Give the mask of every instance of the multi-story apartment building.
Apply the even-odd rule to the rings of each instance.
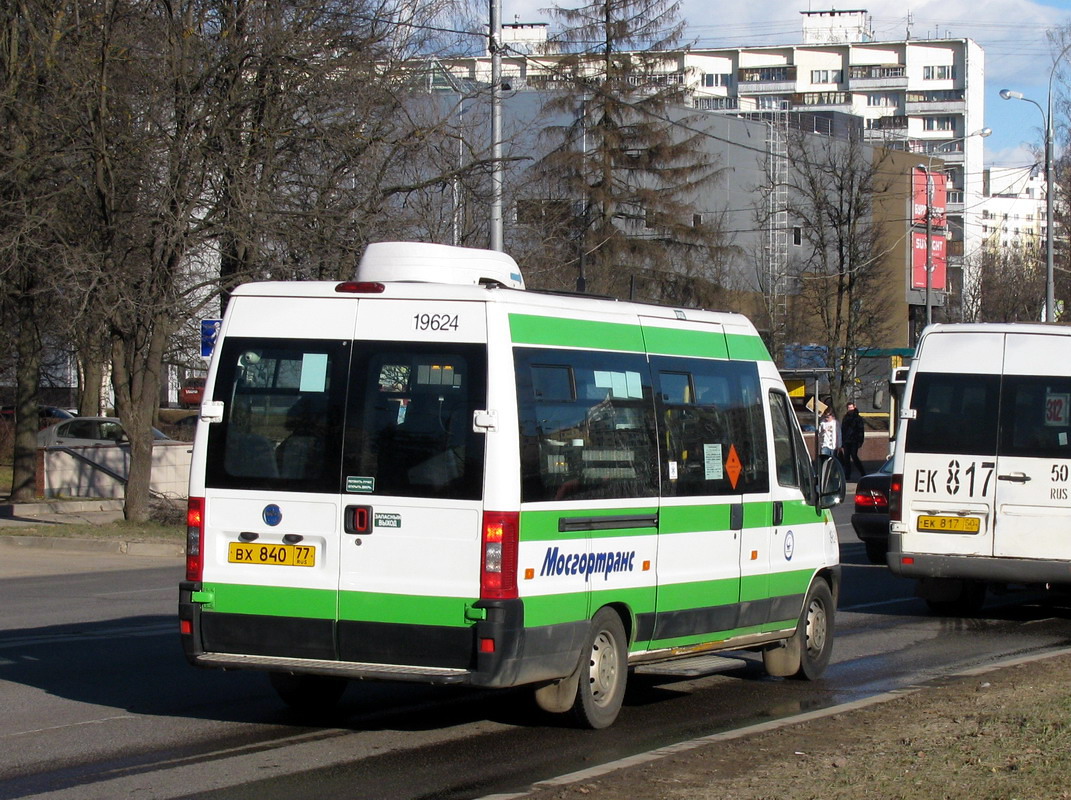
[[[980,210],[982,240],[985,247],[995,250],[1007,248],[1035,249],[1039,251],[1045,246],[1046,234],[1046,191],[1044,178],[1038,169],[1031,167],[995,167],[984,170],[983,186],[985,197]]]
[[[959,288],[972,277],[962,275],[965,257],[981,244],[982,228],[979,211],[983,194],[983,145],[982,138],[984,55],[980,45],[967,38],[873,40],[866,11],[805,11],[803,15],[802,42],[795,44],[688,49],[660,54],[665,83],[682,86],[687,104],[698,110],[731,115],[763,115],[784,111],[840,112],[861,117],[868,142],[914,154],[919,166],[947,173],[948,271],[952,307],[948,314],[954,319]],[[546,24],[504,25],[503,76],[514,90],[545,89],[557,79],[560,56],[548,43]],[[490,57],[455,59],[443,64],[457,79],[485,83],[490,80]],[[944,305],[943,291],[932,300],[936,306]],[[909,290],[909,301],[916,305],[924,303]]]

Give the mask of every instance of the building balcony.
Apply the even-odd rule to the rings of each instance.
[[[924,102],[905,102],[905,110],[908,115],[949,114],[964,114],[966,111],[966,102],[962,100],[957,100],[949,101]]]
[[[780,94],[795,93],[797,88],[795,79],[791,80],[771,81],[740,81],[738,84],[738,92],[741,94],[747,94],[751,95],[760,94]]]

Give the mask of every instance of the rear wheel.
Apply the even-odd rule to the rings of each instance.
[[[576,696],[572,709],[574,718],[581,726],[593,729],[606,728],[615,721],[622,706],[627,678],[627,642],[624,627],[618,614],[610,608],[603,608],[593,617],[587,644],[581,656]]]
[[[320,675],[299,675],[284,673],[270,673],[269,678],[273,688],[286,705],[296,711],[308,714],[322,714],[334,709],[346,688],[348,681],[344,678]]]
[[[926,602],[932,613],[944,616],[971,616],[977,614],[984,605],[987,589],[986,582],[954,579],[920,579],[918,589],[918,593]]]

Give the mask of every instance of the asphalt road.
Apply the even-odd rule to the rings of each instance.
[[[389,684],[354,684],[348,689],[337,715],[327,720],[299,720],[284,710],[261,675],[196,670],[184,663],[178,642],[175,607],[181,560],[0,549],[0,708],[0,798],[257,798],[471,798],[521,789],[533,782],[699,736],[864,697],[1012,656],[1067,646],[1069,610],[1058,602],[1020,596],[995,598],[980,618],[932,618],[912,595],[912,585],[866,563],[861,543],[842,525],[842,557],[845,579],[833,659],[824,679],[813,684],[767,678],[755,657],[703,664],[682,663],[670,671],[644,670],[633,677],[619,723],[604,732],[575,731],[536,711],[525,691],[495,693]]]

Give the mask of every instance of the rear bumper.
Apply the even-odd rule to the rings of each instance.
[[[859,539],[863,541],[887,541],[889,537],[889,518],[887,514],[862,513],[853,513],[851,520],[852,527]]]
[[[573,672],[588,626],[585,622],[524,629],[522,600],[483,601],[474,605],[485,612],[485,619],[460,628],[379,623],[346,623],[274,616],[223,614],[206,611],[190,598],[197,585],[184,582],[180,588],[179,616],[190,631],[180,636],[187,660],[198,667],[328,675],[356,679],[466,685],[497,688],[556,680]]]
[[[889,540],[890,546],[886,563],[895,575],[910,578],[939,578],[960,579],[1000,583],[1037,584],[1071,584],[1071,562],[1065,561],[979,556],[951,555],[903,552],[900,535],[892,533]]]

